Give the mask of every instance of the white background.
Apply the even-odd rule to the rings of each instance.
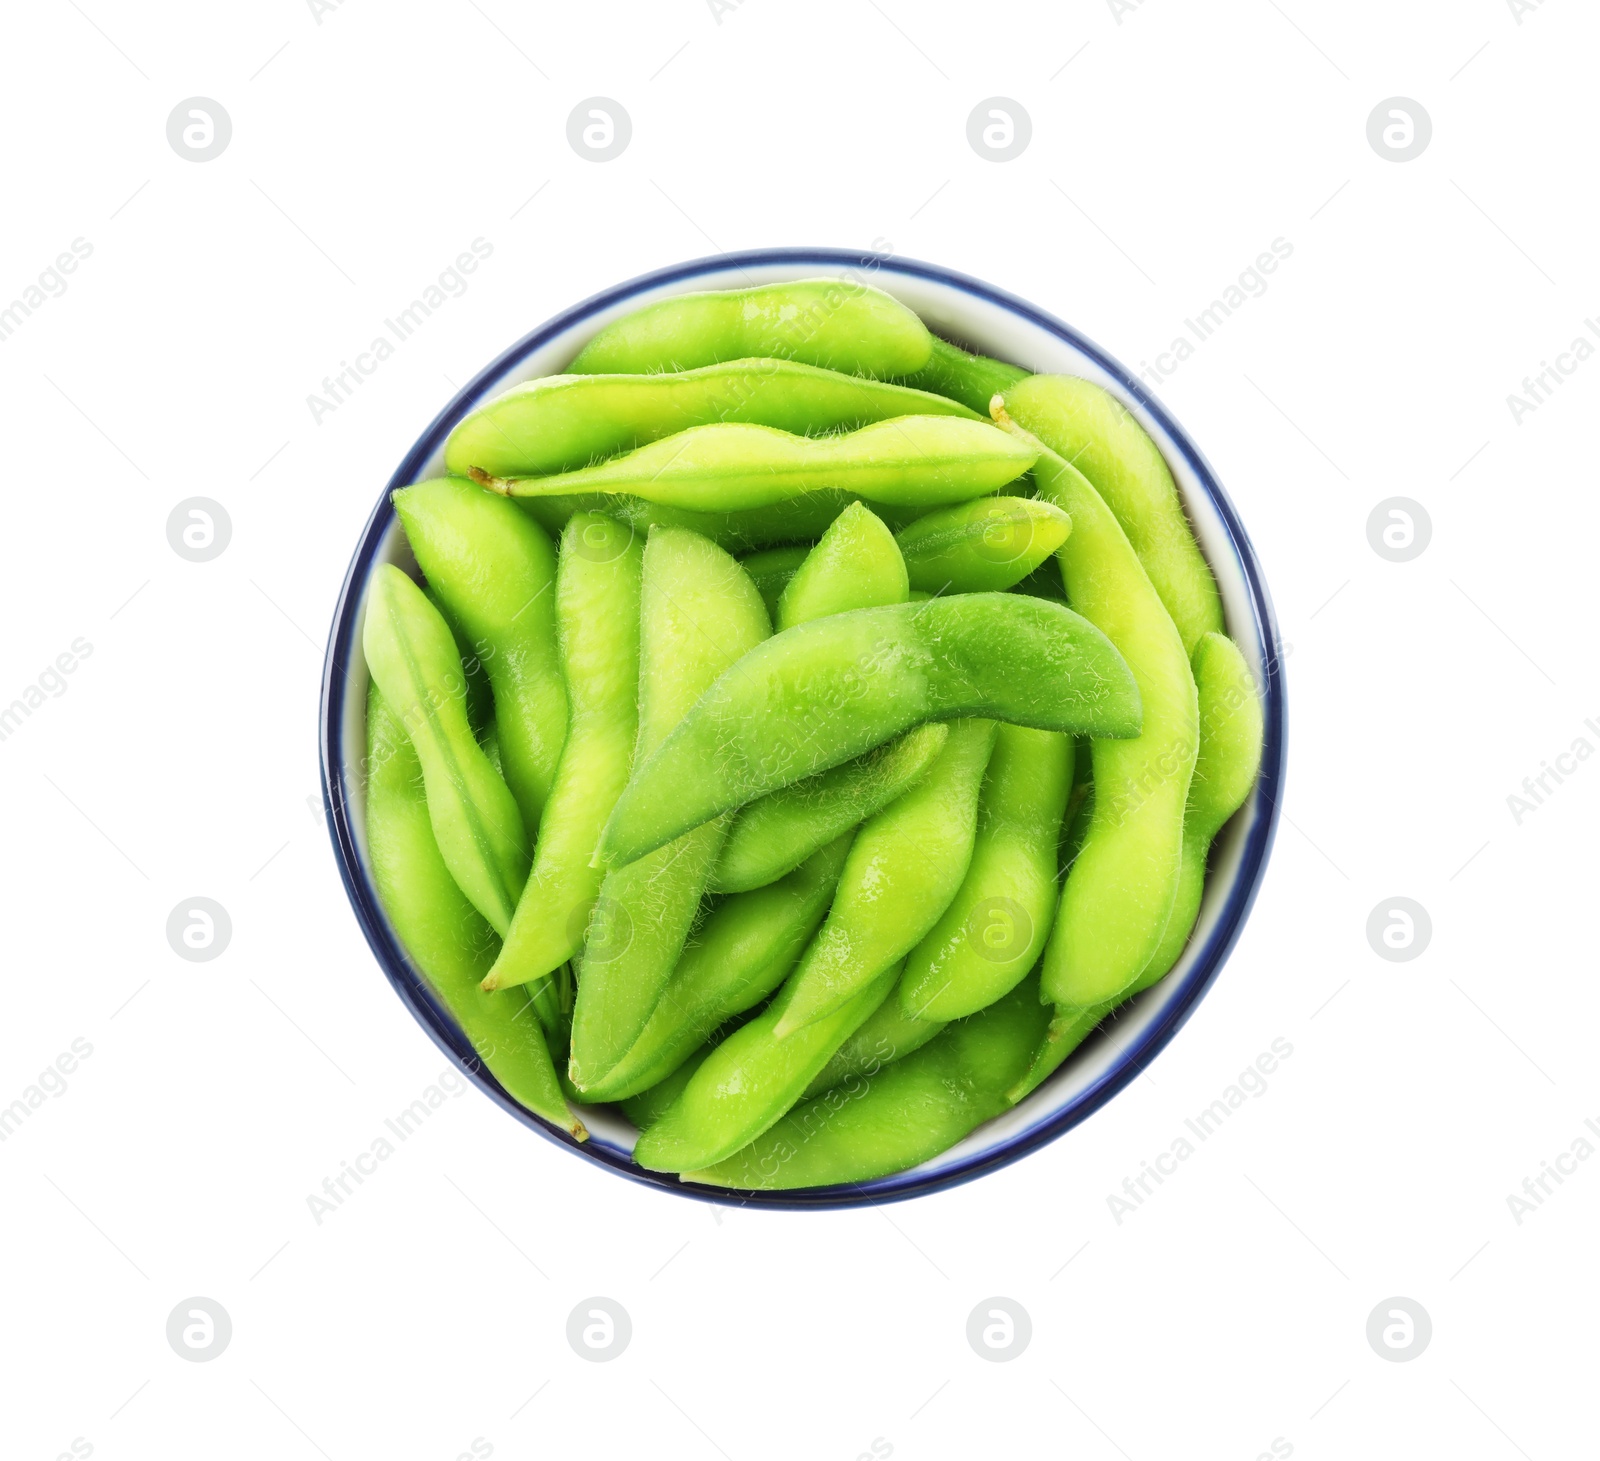
[[[8,448],[0,703],[10,702],[80,635],[93,652],[1,746],[8,1008],[0,1024],[0,1106],[79,1038],[94,1052],[0,1147],[4,1277],[0,1449],[9,1457],[290,1458],[611,1455],[749,1458],[1041,1454],[1110,1459],[1398,1456],[1557,1457],[1590,1447],[1600,1161],[1585,1161],[1519,1225],[1506,1199],[1600,1119],[1593,1053],[1594,761],[1516,824],[1506,798],[1600,717],[1593,647],[1595,359],[1518,425],[1505,399],[1598,315],[1593,74],[1600,19],[1578,2],[1260,1],[958,5],[750,0],[717,19],[703,0],[522,9],[504,0],[230,5],[53,0],[9,16],[0,118],[8,163],[0,306],[81,237],[91,257],[0,346]],[[437,1077],[444,1060],[384,983],[348,909],[317,804],[316,715],[324,638],[351,548],[390,470],[458,385],[523,332],[596,289],[682,258],[765,244],[873,245],[973,272],[1062,316],[1137,369],[1279,237],[1290,259],[1159,391],[1216,466],[1262,554],[1291,653],[1287,811],[1260,902],[1216,988],[1146,1078],[1044,1152],[962,1189],[890,1208],[824,1214],[721,1211],[634,1187],[545,1143],[470,1090],[446,1106],[320,1227],[305,1200]],[[1294,1047],[1266,1089],[1120,1225],[1106,1201],[1277,1037]],[[477,237],[493,256],[346,404],[316,423],[305,401]],[[233,942],[215,963],[183,963],[165,940],[168,911],[198,894],[230,911]],[[634,1339],[612,1364],[582,1361],[564,1337],[568,1312],[594,1294],[627,1308]],[[1431,912],[1433,942],[1413,963],[1383,962],[1366,942],[1368,912],[1400,894]],[[232,1344],[212,1363],[186,1364],[165,1340],[168,1312],[202,1294],[232,1315]],[[168,512],[191,495],[224,503],[234,539],[214,562],[187,563],[166,542]],[[987,1364],[966,1343],[967,1314],[996,1294],[1029,1311],[1033,1342],[1014,1362]],[[1432,1315],[1432,1344],[1412,1363],[1386,1363],[1366,1342],[1368,1312],[1398,1294]],[[1387,563],[1367,544],[1367,514],[1392,495],[1424,504],[1434,538],[1414,562]],[[1033,142],[1015,162],[985,162],[965,140],[972,107],[999,94],[1028,110]],[[1435,127],[1427,152],[1397,165],[1368,145],[1367,115],[1396,94],[1422,102]],[[598,165],[567,145],[568,112],[598,93],[632,115],[629,149]],[[232,115],[229,149],[197,165],[168,146],[168,112],[198,94]]]

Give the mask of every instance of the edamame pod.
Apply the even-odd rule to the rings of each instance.
[[[730,1018],[756,1006],[783,982],[827,913],[852,839],[844,835],[820,850],[785,877],[765,887],[724,899],[714,908],[686,946],[665,991],[634,1046],[593,1089],[594,1100],[619,1100],[661,1081]]]
[[[1021,1102],[1056,1071],[1065,1061],[1094,1031],[1115,1007],[1115,1002],[1085,1010],[1058,1013],[1051,1021],[1045,1037],[1038,1046],[1026,1071],[1006,1093],[1006,1105],[1011,1106]]]
[[[855,375],[883,378],[907,375],[924,367],[932,353],[932,337],[916,313],[883,292],[848,280],[821,278],[786,282],[738,290],[697,292],[667,297],[602,327],[567,368],[574,373],[681,371],[719,362],[751,357],[791,359]]]
[[[930,506],[961,501],[995,491],[1016,479],[1032,465],[1034,452],[985,422],[954,416],[912,415],[874,423],[847,433],[810,438],[763,426],[731,422],[696,426],[596,465],[545,476],[517,478],[473,477],[496,491],[518,498],[594,493],[634,495],[656,504],[697,512],[733,512],[766,508],[818,490],[844,491],[895,506]]]
[[[867,509],[856,504],[843,512],[809,556],[783,598],[781,613],[789,619],[806,619],[858,607],[864,603],[903,600],[906,592],[904,569],[898,549],[886,527]],[[611,875],[623,878],[687,840],[720,834],[729,819],[726,815]],[[668,1011],[669,1027],[681,1029],[682,1021],[677,1017],[682,997],[675,980],[662,1001],[674,1007]],[[636,1051],[630,1051],[623,1065],[636,1065]],[[794,860],[797,864],[812,847],[806,847]],[[838,881],[835,872],[829,882]]]
[[[900,991],[898,987],[855,1033],[843,1043],[801,1096],[802,1102],[858,1077],[873,1078],[886,1066],[922,1047],[945,1028],[945,1022],[918,1019],[906,1016],[901,1009]]]
[[[909,415],[987,416],[987,399],[977,413],[945,396],[785,360],[756,358],[735,360],[674,373],[549,376],[519,384],[469,415],[453,430],[446,447],[446,469],[461,476],[473,468],[496,477],[528,477],[570,471],[696,426],[722,421],[752,423],[802,435],[856,428],[874,421]]]
[[[1205,634],[1194,652],[1192,663],[1199,694],[1200,727],[1198,756],[1188,795],[1178,892],[1161,947],[1129,991],[1136,994],[1158,982],[1177,963],[1197,919],[1204,891],[1208,854],[1212,841],[1248,797],[1258,774],[1262,752],[1263,714],[1255,683],[1242,653],[1230,638],[1219,634]]]
[[[799,567],[780,597],[776,626],[780,630],[846,610],[905,603],[909,592],[906,565],[895,538],[881,520],[860,502],[844,508]]]
[[[524,987],[533,1002],[534,1008],[548,1035],[559,1043],[563,1049],[570,1043],[570,1027],[574,991],[570,963],[561,965],[553,974]],[[558,1077],[562,1074],[558,1067]]]
[[[753,553],[741,558],[741,565],[750,577],[774,621],[777,615],[779,598],[810,551],[809,545],[800,544],[773,548]]]
[[[558,645],[569,703],[569,729],[541,826],[533,865],[499,958],[483,983],[486,989],[500,989],[542,978],[579,952],[604,874],[590,865],[600,832],[627,778],[638,725],[639,617],[642,546],[628,527],[600,514],[575,515],[563,534],[556,579]]]
[[[535,836],[566,734],[567,706],[556,649],[554,603],[555,551],[544,531],[513,505],[465,480],[443,477],[397,491],[392,498],[420,567],[453,621],[468,639],[492,686],[502,771],[520,807],[530,842]]]
[[[696,1049],[673,1070],[669,1072],[654,1084],[618,1102],[623,1113],[638,1129],[642,1130],[655,1123],[677,1099],[699,1068],[716,1046],[708,1041]]]
[[[1181,855],[1184,806],[1198,745],[1198,706],[1194,681],[1178,631],[1114,516],[1082,474],[1050,450],[1043,452],[1035,476],[1042,493],[1070,514],[1074,528],[1059,555],[1069,602],[1117,645],[1138,683],[1144,717],[1141,734],[1132,740],[1093,739],[1094,813],[1083,844],[1067,875],[1052,935],[1046,948],[1041,983],[1046,998],[1067,1009],[1088,1009],[1122,995],[1149,963],[1161,942],[1176,895]]]
[[[970,354],[935,336],[927,365],[903,377],[900,383],[921,390],[936,393],[958,401],[987,416],[991,397],[1007,390],[1029,374],[1026,370],[985,356]]]
[[[922,781],[862,826],[852,846],[828,918],[804,954],[790,982],[775,1035],[783,1040],[832,1014],[916,946],[950,905],[967,873],[973,852],[979,792],[996,739],[997,723],[979,718],[952,722],[945,746]]]
[[[753,584],[738,562],[704,537],[689,531],[665,528],[651,531],[644,551],[641,602],[641,672],[636,760],[648,760],[709,686],[771,633],[771,622]]]
[[[970,1015],[1007,993],[1032,971],[1049,935],[1057,904],[1057,846],[1072,777],[1074,745],[1070,736],[1015,726],[1001,726],[980,794],[973,856],[961,888],[931,931],[909,954],[899,995],[905,1015],[943,1023]]]
[[[1103,737],[1136,736],[1141,722],[1139,691],[1127,664],[1101,631],[1064,606],[1016,594],[971,594],[837,614],[780,633],[757,648],[708,690],[650,760],[637,769],[606,828],[599,855],[610,865],[623,865],[730,808],[840,764],[924,721],[972,716]]]
[[[366,602],[363,647],[372,677],[415,747],[423,769],[429,813],[439,851],[459,886],[498,934],[506,932],[529,869],[528,839],[515,798],[474,737],[465,713],[465,678],[455,639],[441,614],[405,572],[387,563],[374,572]]]
[[[674,1104],[640,1136],[633,1153],[635,1163],[652,1170],[681,1172],[706,1167],[724,1160],[773,1125],[796,1100],[842,1042],[857,1030],[890,993],[900,969],[891,967],[831,1015],[784,1039],[774,1033],[795,987],[791,980],[770,1007],[718,1045],[694,1074]]]
[[[466,1035],[485,1067],[517,1102],[582,1141],[588,1135],[563,1098],[541,1024],[525,991],[485,993],[478,984],[498,953],[500,939],[459,888],[441,857],[433,832],[417,752],[375,685],[370,686],[367,706],[366,825],[368,858],[382,906],[409,959]]]
[[[794,1110],[751,1143],[718,1163],[684,1173],[686,1181],[730,1188],[773,1190],[858,1183],[914,1167],[949,1149],[1008,1106],[1005,1092],[1025,1073],[1044,1030],[1046,1015],[1031,979],[976,1016],[951,1025],[921,1049],[885,1067],[870,1079],[852,1079]]]
[[[962,593],[1007,590],[1025,578],[1060,548],[1072,528],[1069,517],[1053,504],[1035,499],[998,495],[930,512],[895,534],[913,588],[930,592]]]
[[[1169,467],[1155,444],[1123,404],[1097,384],[1072,376],[1033,376],[1004,390],[1006,409],[1017,422],[1081,472],[1115,515],[1181,634],[1186,652],[1192,654],[1202,634],[1225,630],[1216,582],[1196,543]]]
[[[712,891],[733,892],[758,888],[774,881],[839,834],[856,827],[900,797],[926,774],[944,746],[949,727],[941,721],[918,727],[855,760],[777,790],[742,807],[736,815],[710,883]]]
[[[569,1075],[580,1090],[591,1093],[639,1038],[677,964],[727,829],[728,818],[720,818],[687,833],[637,861],[607,873],[597,902],[604,919],[604,938],[591,936],[580,961]],[[680,529],[654,529],[644,549],[641,604],[639,721],[634,760],[644,761],[711,682],[771,633],[769,618],[756,590],[737,562],[705,538]]]
[[[760,886],[799,864],[810,853],[879,810],[921,776],[943,744],[944,735],[924,726],[856,761],[793,784],[745,806],[736,817],[711,886],[730,892]],[[876,516],[858,503],[844,511],[801,565],[780,599],[779,629],[839,612],[906,601],[908,593],[904,564],[894,538]]]
[[[466,682],[465,711],[472,731],[498,771],[503,771],[498,758],[498,747],[494,727],[494,696],[487,673],[473,646],[430,584],[424,583],[422,587],[424,595],[440,613],[451,630],[462,665]]]
[[[860,499],[845,492],[819,490],[767,507],[727,513],[694,512],[653,503],[632,495],[592,493],[546,497],[518,497],[514,501],[553,536],[559,536],[572,516],[583,511],[601,512],[633,527],[642,540],[652,526],[679,527],[700,533],[728,551],[737,553],[803,540],[814,543],[847,505]],[[922,507],[894,507],[879,503],[874,509],[893,530],[915,520],[930,509]]]

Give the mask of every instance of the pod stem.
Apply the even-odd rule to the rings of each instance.
[[[479,485],[502,496],[511,496],[509,479],[495,477],[477,467],[468,467],[467,472],[468,478]]]

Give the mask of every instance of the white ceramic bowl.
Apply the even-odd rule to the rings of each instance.
[[[960,1144],[913,1170],[857,1185],[794,1192],[737,1194],[739,1202],[792,1207],[828,1207],[905,1198],[971,1179],[1035,1150],[1091,1115],[1142,1071],[1180,1028],[1219,973],[1254,903],[1274,838],[1286,755],[1286,708],[1280,644],[1269,595],[1250,541],[1210,467],[1186,434],[1131,373],[1080,334],[1040,309],[981,282],[929,264],[825,249],[784,249],[705,258],[646,275],[585,301],[532,332],[479,374],[422,434],[382,493],[357,546],[335,613],[324,671],[321,736],[325,803],[335,850],[354,911],[385,975],[425,1029],[483,1090],[524,1123],[577,1154],[631,1178],[691,1197],[730,1200],[632,1164],[632,1126],[603,1108],[584,1112],[592,1139],[581,1144],[517,1105],[479,1063],[470,1044],[412,967],[381,908],[366,859],[364,791],[359,779],[368,673],[359,648],[365,599],[373,569],[387,561],[415,568],[389,500],[391,490],[442,473],[445,438],[466,414],[515,383],[561,371],[599,327],[656,299],[680,293],[822,276],[847,277],[883,289],[914,309],[936,334],[1039,373],[1065,373],[1091,378],[1121,399],[1155,440],[1172,469],[1200,545],[1218,580],[1229,631],[1248,659],[1264,696],[1265,740],[1262,770],[1255,792],[1218,839],[1199,920],[1183,957],[1166,979],[1126,1007],[1020,1106],[979,1128]]]

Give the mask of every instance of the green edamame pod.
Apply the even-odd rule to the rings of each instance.
[[[802,544],[773,548],[753,553],[741,558],[741,564],[761,595],[771,617],[776,621],[779,600],[784,590],[810,551],[810,546]]]
[[[1042,493],[1068,511],[1074,527],[1059,555],[1069,602],[1117,645],[1138,683],[1144,718],[1140,736],[1130,740],[1094,739],[1091,746],[1095,792],[1094,814],[1081,849],[1068,871],[1040,982],[1046,998],[1070,1010],[1107,1004],[1127,989],[1150,962],[1162,939],[1176,895],[1181,856],[1184,807],[1198,745],[1198,696],[1180,635],[1115,517],[1081,473],[1047,449],[1035,474]]]
[[[757,887],[790,870],[816,849],[883,806],[920,775],[938,749],[926,737],[904,738],[859,760],[791,785],[744,807],[737,817],[712,882],[713,889],[732,891]],[[904,564],[895,541],[880,519],[859,503],[844,510],[799,568],[780,598],[778,625],[781,629],[839,612],[906,601],[908,593]]]
[[[912,587],[924,591],[964,593],[1007,590],[1029,575],[1059,549],[1071,530],[1070,518],[1055,505],[1035,499],[999,495],[929,512],[895,534]]]
[[[977,1015],[951,1025],[921,1049],[889,1065],[868,1080],[856,1078],[795,1109],[743,1149],[714,1164],[684,1173],[685,1181],[737,1189],[786,1189],[858,1183],[914,1167],[949,1149],[1009,1105],[1004,1093],[1025,1073],[1044,1030],[1046,1015],[1031,979]]]
[[[1141,721],[1138,687],[1125,661],[1101,631],[1064,606],[1020,594],[970,594],[836,614],[780,633],[757,648],[708,690],[650,760],[637,769],[607,825],[599,854],[609,864],[621,866],[726,810],[850,760],[921,722],[975,715],[1045,729],[1112,737],[1137,736]]]
[[[937,337],[933,337],[931,354],[926,365],[902,378],[900,384],[952,398],[987,416],[992,397],[1007,390],[1030,374],[1026,370],[985,356],[970,354]]]
[[[843,510],[794,574],[781,596],[775,626],[780,631],[812,620],[848,610],[906,603],[909,590],[906,565],[894,536],[875,513],[859,502]]]
[[[817,849],[882,806],[919,774],[918,761],[925,767],[933,757],[916,742],[903,743],[795,784],[746,806],[737,817],[711,887],[728,892],[757,887],[788,871]],[[869,509],[858,503],[846,508],[795,572],[780,598],[777,623],[779,630],[835,613],[907,601],[908,591],[904,563],[890,530]]]
[[[846,508],[809,556],[782,599],[782,612],[790,619],[807,619],[873,602],[897,602],[906,596],[906,569],[889,530],[868,510],[858,504]],[[647,869],[669,852],[696,839],[720,839],[732,815],[724,815],[610,875],[606,881],[635,878],[635,869]],[[662,997],[666,1027],[682,1036],[686,1008],[682,983],[676,974]],[[785,871],[843,830],[842,826],[798,851]],[[636,1044],[620,1064],[637,1070],[640,1053]],[[654,985],[632,977],[627,982],[630,991],[643,982],[647,990]],[[637,760],[652,750],[642,737]],[[610,1010],[619,1004],[618,996],[611,994],[604,1006]],[[646,599],[650,585],[649,555],[646,549]],[[620,1088],[611,1080],[605,1080],[605,1088]],[[640,1040],[647,1056],[651,1043]],[[828,883],[837,882],[837,872],[832,872]],[[659,897],[653,910],[659,920]],[[643,1001],[633,994],[635,1006]]]
[[[865,603],[903,600],[906,592],[903,562],[890,532],[870,511],[858,504],[846,509],[809,556],[783,598],[781,614],[790,622],[859,607]],[[690,839],[719,835],[732,816],[726,815],[610,876],[625,877]],[[680,978],[676,974],[664,997],[666,1028],[681,1032],[684,996]],[[823,843],[821,839],[797,851],[794,864]],[[621,1063],[636,1067],[639,1054],[637,1045]],[[837,880],[837,872],[830,868],[829,887]],[[800,954],[795,947],[791,960]]]
[[[860,824],[899,798],[925,775],[943,748],[949,730],[945,722],[932,722],[916,728],[857,759],[774,791],[744,806],[737,812],[710,882],[711,891],[734,892],[758,888],[776,880],[834,838]]]
[[[528,477],[569,471],[699,425],[722,421],[751,423],[803,435],[854,428],[876,421],[907,415],[987,416],[987,400],[978,413],[941,395],[785,360],[756,358],[734,360],[675,373],[548,376],[518,385],[469,415],[453,430],[446,447],[447,470],[461,476],[474,469],[498,477]]]
[[[706,1042],[696,1049],[676,1067],[652,1085],[618,1102],[623,1113],[638,1129],[642,1130],[655,1123],[679,1097],[695,1073],[715,1048],[714,1043]]]
[[[1055,1072],[1076,1049],[1093,1033],[1116,1005],[1109,1003],[1085,1010],[1059,1013],[1051,1021],[1045,1037],[1039,1044],[1026,1071],[1006,1093],[1006,1106],[1017,1105]]]
[[[386,563],[373,575],[366,605],[363,645],[371,675],[415,747],[423,769],[429,814],[441,855],[464,893],[498,933],[505,934],[529,868],[528,839],[515,798],[474,737],[465,714],[465,677],[453,634],[441,614],[402,570]]]
[[[497,771],[503,771],[498,758],[498,747],[493,724],[494,712],[494,696],[487,673],[473,646],[430,584],[423,583],[423,593],[440,613],[451,630],[461,660],[466,681],[465,709],[469,725]]]
[[[786,979],[827,912],[852,839],[845,835],[821,849],[785,877],[765,887],[722,900],[688,942],[668,984],[638,1040],[611,1072],[593,1086],[593,1099],[617,1100],[659,1082],[725,1022],[760,1003]]]
[[[604,873],[590,866],[599,834],[627,778],[638,724],[639,612],[643,548],[630,528],[600,514],[575,515],[563,534],[556,579],[556,613],[559,651],[569,703],[569,729],[542,821],[534,860],[501,954],[484,982],[485,989],[500,989],[542,978],[575,956],[581,947]]]
[[[577,512],[601,512],[633,527],[642,540],[652,526],[679,527],[700,533],[730,552],[737,553],[800,540],[816,541],[844,508],[858,498],[842,491],[815,491],[766,507],[727,513],[697,512],[653,503],[632,495],[595,493],[515,498],[516,503],[554,536],[558,536]],[[874,509],[892,529],[904,526],[930,509],[920,507],[894,507],[879,503]]]
[[[594,1103],[587,1102],[558,1068],[557,1075],[564,1096],[570,1107],[575,1111],[581,1113],[590,1109]],[[563,1057],[560,1042],[552,1038],[552,1061],[560,1061]]]
[[[502,770],[520,806],[530,840],[535,836],[566,734],[567,704],[556,648],[554,614],[555,550],[543,530],[515,506],[463,479],[431,480],[396,492],[392,499],[419,564],[454,624],[462,630],[492,684]]]
[[[1210,845],[1218,833],[1243,804],[1255,783],[1262,755],[1263,713],[1255,683],[1242,653],[1231,639],[1219,634],[1205,634],[1194,652],[1192,663],[1199,694],[1200,731],[1198,756],[1188,795],[1178,892],[1161,947],[1128,992],[1137,994],[1165,977],[1181,955],[1200,912]]]
[[[636,759],[648,760],[707,687],[771,633],[771,622],[753,584],[738,562],[701,535],[678,529],[652,529],[645,548],[641,601],[641,671]]]
[[[795,987],[792,978],[770,1007],[718,1045],[694,1074],[674,1104],[640,1136],[633,1153],[635,1163],[652,1170],[685,1172],[718,1163],[761,1135],[789,1109],[842,1042],[857,1030],[889,994],[900,971],[897,965],[888,969],[832,1014],[783,1039],[774,1033]]]
[[[1010,991],[1033,969],[1049,934],[1057,904],[1057,844],[1072,777],[1074,747],[1071,736],[1013,726],[1001,726],[980,794],[973,856],[961,888],[931,931],[908,955],[900,995],[903,1013],[926,1020],[945,1022],[975,1013]]]
[[[678,962],[727,830],[728,817],[698,827],[637,861],[607,873],[596,905],[603,911],[604,937],[591,937],[580,961],[569,1076],[581,1090],[593,1091],[641,1035]],[[660,529],[651,532],[644,551],[641,602],[639,722],[634,761],[645,761],[704,690],[771,631],[769,617],[752,583],[737,562],[705,538],[682,530]]]
[[[972,858],[980,786],[996,740],[997,723],[980,718],[953,721],[944,748],[922,781],[863,825],[854,841],[826,922],[806,951],[790,981],[776,1035],[782,1040],[835,1012],[891,965],[899,963],[933,927],[959,890]]]
[[[848,280],[821,278],[786,282],[738,290],[695,292],[662,299],[602,327],[567,368],[574,373],[681,371],[730,360],[759,357],[795,360],[851,374],[882,378],[908,375],[928,363],[933,339],[916,313],[883,292]]]
[[[961,501],[995,491],[1016,479],[1032,465],[1033,452],[985,422],[963,417],[913,414],[871,424],[847,433],[809,438],[750,423],[718,423],[692,427],[599,464],[545,476],[517,478],[474,477],[494,490],[518,498],[593,493],[633,495],[654,503],[696,512],[726,512],[766,508],[815,491],[836,490],[896,506],[931,506]]]
[[[563,1098],[541,1024],[525,991],[485,993],[478,984],[498,953],[500,939],[459,888],[441,857],[432,827],[417,752],[375,684],[370,687],[367,706],[366,823],[368,857],[382,905],[409,958],[471,1042],[481,1061],[506,1091],[522,1105],[583,1141],[588,1135]]]
[[[570,964],[564,964],[551,975],[525,986],[527,993],[532,1000],[535,1011],[548,1034],[564,1048],[570,1041],[570,1031],[573,990]]]
[[[1197,545],[1170,470],[1159,449],[1121,402],[1093,382],[1071,376],[1034,376],[1004,390],[1007,411],[1014,420],[1079,470],[1095,489],[1118,520],[1180,632],[1187,653],[1192,654],[1201,634],[1225,630],[1216,582]]]
[[[842,1044],[802,1094],[801,1100],[805,1101],[857,1077],[875,1077],[884,1067],[922,1047],[945,1028],[945,1022],[911,1018],[902,1013],[900,992],[897,988],[859,1029]]]

